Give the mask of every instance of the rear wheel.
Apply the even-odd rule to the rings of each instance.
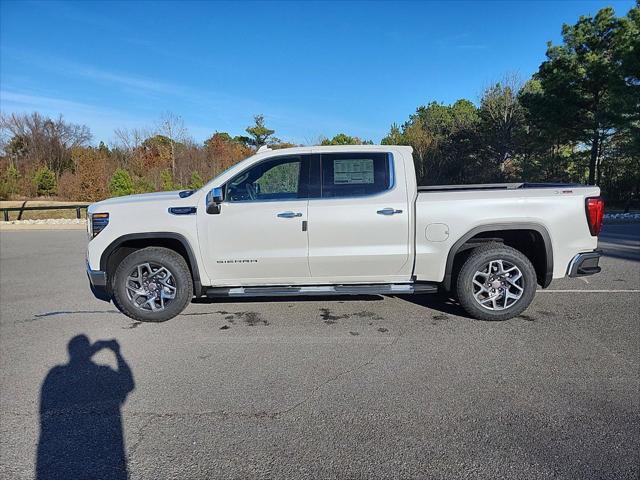
[[[485,320],[507,320],[520,314],[529,306],[535,294],[537,283],[535,269],[527,257],[516,249],[497,243],[492,243],[473,250],[463,265],[458,275],[457,284],[457,294],[463,308],[474,318]]]
[[[147,247],[130,254],[120,263],[115,272],[112,286],[114,297],[114,303],[121,312],[133,319],[145,322],[160,322],[168,320],[176,316],[184,310],[193,296],[193,286],[190,271],[183,257],[172,250],[160,247]]]

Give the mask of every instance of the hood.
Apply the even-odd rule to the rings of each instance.
[[[90,205],[88,209],[89,213],[92,213],[106,207],[110,207],[124,205],[130,205],[143,204],[158,203],[160,204],[169,202],[170,203],[178,200],[182,200],[179,194],[181,191],[170,191],[168,192],[158,192],[132,195],[110,198]]]

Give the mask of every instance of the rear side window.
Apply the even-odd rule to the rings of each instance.
[[[392,187],[391,154],[383,153],[338,153],[336,154],[322,154],[321,159],[321,197],[326,198],[349,197],[370,195],[382,192]]]

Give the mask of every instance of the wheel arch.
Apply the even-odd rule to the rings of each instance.
[[[175,251],[181,255],[185,260],[190,270],[192,278],[195,296],[202,296],[202,285],[197,262],[194,252],[188,240],[183,235],[172,232],[146,232],[144,233],[136,233],[124,235],[114,240],[103,252],[100,259],[100,270],[106,272],[107,280],[107,286],[111,291],[111,280],[112,274],[121,260],[134,251],[144,248],[154,246],[167,248]]]
[[[442,285],[445,290],[450,292],[455,274],[456,260],[460,259],[459,255],[487,241],[498,241],[514,247],[521,251],[533,262],[538,279],[538,283],[544,288],[548,287],[553,277],[553,249],[550,235],[547,229],[542,224],[527,222],[520,222],[516,223],[500,223],[477,226],[466,233],[455,242],[449,251],[447,258],[444,277]],[[543,245],[542,256],[531,257],[529,253],[514,245],[512,240],[519,232],[523,234],[532,233],[537,236]],[[538,243],[535,239],[532,243]]]

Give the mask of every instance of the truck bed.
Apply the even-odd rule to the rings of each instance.
[[[536,183],[521,182],[517,183],[504,183],[482,184],[447,185],[417,186],[418,192],[435,192],[477,190],[512,190],[538,188],[569,188],[584,187],[587,185],[566,183]]]
[[[448,254],[457,243],[465,241],[469,235],[482,234],[483,229],[500,231],[512,229],[533,230],[548,238],[553,255],[553,279],[566,276],[569,263],[577,253],[591,251],[597,248],[597,237],[590,235],[585,210],[585,198],[600,195],[599,187],[564,183],[523,183],[423,186],[418,187],[415,212],[415,245],[416,257],[414,275],[420,281],[440,281],[444,279]]]

